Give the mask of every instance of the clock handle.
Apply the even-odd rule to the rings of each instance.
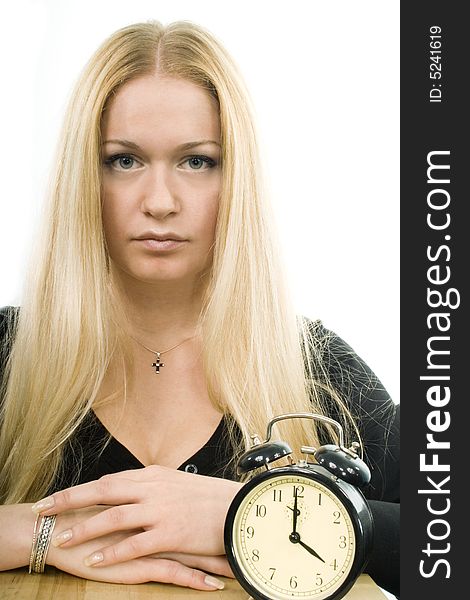
[[[328,423],[336,428],[338,432],[339,442],[339,446],[344,450],[344,438],[343,429],[341,425],[337,421],[333,419],[319,414],[313,413],[289,413],[275,417],[269,422],[267,430],[267,436],[265,442],[269,441],[271,437],[273,425],[281,420],[297,418],[305,418],[309,419],[322,421]]]

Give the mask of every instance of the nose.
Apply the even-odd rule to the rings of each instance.
[[[171,174],[166,170],[164,166],[150,170],[143,182],[143,194],[141,206],[141,211],[159,219],[163,219],[173,213],[177,213],[180,209],[180,205],[177,196],[175,188],[171,180]]]

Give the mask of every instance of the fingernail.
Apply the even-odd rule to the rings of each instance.
[[[209,575],[207,575],[204,580],[206,585],[213,587],[217,589],[223,589],[224,587],[224,583],[216,578],[213,577]]]
[[[33,512],[39,513],[49,509],[53,507],[55,503],[54,498],[51,496],[43,499],[34,504],[31,508]]]
[[[68,529],[56,535],[52,540],[52,545],[56,547],[59,546],[67,541],[71,539],[73,534],[71,529]]]
[[[95,552],[86,558],[84,562],[86,566],[91,566],[96,564],[102,561],[104,557],[102,552]]]

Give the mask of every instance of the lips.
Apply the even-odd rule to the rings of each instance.
[[[134,239],[139,240],[145,240],[166,241],[186,241],[186,239],[179,235],[174,232],[158,232],[151,230],[141,234]]]
[[[178,250],[180,248],[184,247],[188,240],[176,233],[171,231],[163,232],[159,232],[155,230],[148,230],[134,238],[134,243],[138,244],[145,251],[153,253],[165,253]]]

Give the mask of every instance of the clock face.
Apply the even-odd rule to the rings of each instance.
[[[330,597],[345,583],[354,561],[356,540],[352,521],[344,505],[330,489],[318,481],[301,475],[287,474],[266,479],[250,490],[242,500],[236,512],[232,533],[233,552],[238,566],[246,579],[257,590],[269,598],[279,600],[300,598],[321,600]]]

